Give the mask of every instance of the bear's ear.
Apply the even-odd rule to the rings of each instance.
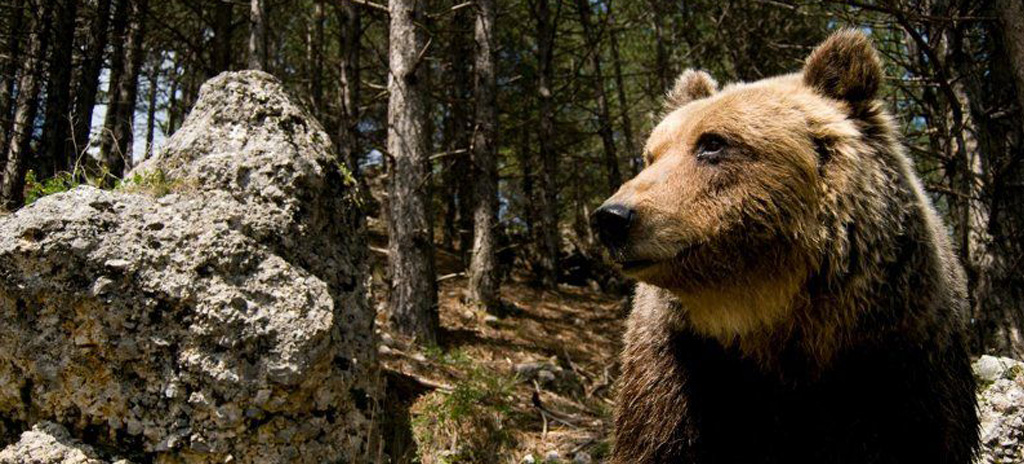
[[[673,87],[666,96],[665,105],[666,110],[671,110],[679,108],[693,101],[711,96],[717,91],[717,83],[707,72],[690,69],[686,69],[677,79]]]
[[[833,34],[810,54],[803,69],[803,82],[825,96],[850,103],[855,106],[872,101],[876,96],[883,74],[880,60],[868,37],[860,31],[845,29]]]

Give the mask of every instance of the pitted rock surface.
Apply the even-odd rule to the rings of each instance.
[[[0,452],[0,464],[131,464],[130,461],[119,459],[110,460],[101,458],[96,450],[72,438],[66,429],[60,425],[50,422],[43,422],[32,427],[32,429],[23,433],[19,441]]]
[[[47,420],[64,426],[76,438],[140,462],[363,462],[376,446],[373,415],[382,393],[373,340],[373,312],[365,294],[365,240],[356,187],[337,162],[329,140],[318,122],[287,96],[278,80],[262,72],[224,73],[206,83],[189,117],[159,155],[134,168],[125,187],[111,192],[85,186],[47,197],[0,220],[0,432],[4,446],[33,424]]]
[[[980,389],[978,397],[979,415],[981,426],[981,449],[976,462],[980,464],[1003,464],[1024,462],[1024,363],[1008,358],[1003,358],[984,355],[972,365],[979,382]]]

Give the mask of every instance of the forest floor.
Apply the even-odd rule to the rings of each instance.
[[[439,345],[425,347],[388,331],[383,315],[380,320],[381,340],[380,357],[386,371],[413,379],[427,387],[411,406],[411,422],[418,449],[419,460],[424,463],[489,462],[507,463],[536,462],[601,462],[609,453],[612,438],[613,382],[618,370],[617,360],[626,312],[626,301],[621,295],[608,295],[592,288],[561,285],[552,291],[536,288],[516,276],[505,280],[501,295],[508,309],[500,318],[465,303],[466,278],[459,274],[463,268],[456,255],[439,250],[437,254],[438,271],[441,329]],[[375,282],[381,282],[384,260],[378,235],[374,263]],[[372,292],[379,307],[384,305],[381,288]]]

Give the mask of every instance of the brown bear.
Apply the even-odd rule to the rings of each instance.
[[[970,463],[979,443],[975,388],[966,347],[966,283],[943,227],[900,145],[894,124],[876,96],[883,74],[878,56],[865,34],[848,30],[835,33],[809,56],[801,73],[721,88],[705,72],[685,71],[668,97],[667,113],[646,142],[646,168],[594,212],[594,228],[624,272],[639,281],[627,327],[618,388],[614,463],[851,463]]]

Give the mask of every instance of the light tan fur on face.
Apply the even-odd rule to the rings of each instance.
[[[815,76],[796,74],[750,83],[733,84],[714,94],[715,85],[705,73],[684,72],[669,100],[670,113],[653,129],[645,148],[646,168],[606,202],[629,205],[637,213],[628,244],[617,256],[622,261],[650,261],[655,264],[626,271],[634,278],[670,291],[681,304],[680,321],[724,342],[755,345],[766,340],[743,340],[744,336],[762,333],[802,318],[807,310],[805,286],[829,247],[842,247],[844,238],[837,233],[855,215],[883,215],[885,184],[864,154],[871,153],[851,113],[872,102],[863,100],[863,90],[819,62],[839,61],[826,50],[816,51],[807,66],[826,82],[807,82]],[[737,156],[713,165],[699,162],[694,153],[701,136],[714,133],[726,138]],[[844,53],[863,52],[859,34],[850,44],[830,45]],[[848,192],[865,191],[878,195],[852,199]],[[842,87],[832,93],[824,91],[831,83],[835,79]],[[851,93],[862,100],[840,100]],[[877,57],[866,60],[877,67]]]

